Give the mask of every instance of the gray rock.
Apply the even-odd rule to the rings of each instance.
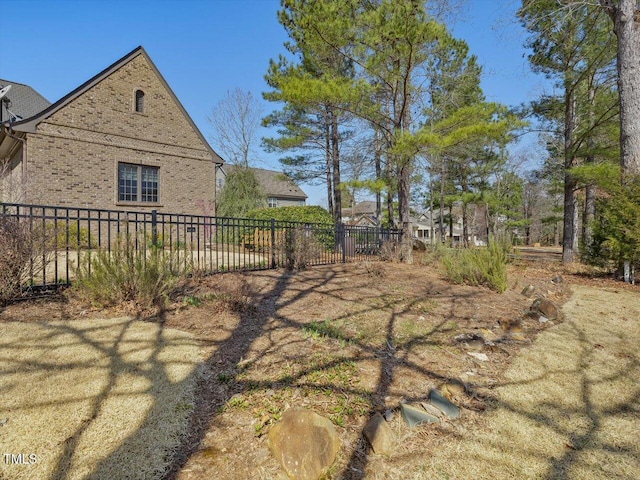
[[[429,393],[429,400],[431,404],[442,412],[447,418],[451,419],[455,419],[459,417],[460,413],[460,409],[443,396],[436,389],[431,389]]]
[[[408,426],[412,428],[415,426],[423,424],[438,423],[440,422],[439,418],[426,412],[426,411],[418,407],[403,403],[401,403],[400,408],[403,419]]]
[[[416,251],[426,251],[427,249],[427,245],[424,241],[416,239],[413,239],[413,250]]]
[[[522,290],[521,294],[526,297],[529,298],[532,296],[535,291],[535,287],[532,285],[528,285]]]
[[[554,276],[551,280],[552,283],[558,285],[563,283],[563,278],[562,276],[558,274],[559,275]]]
[[[326,473],[335,460],[340,444],[339,438],[331,421],[309,410],[293,408],[286,411],[279,422],[270,429],[268,436],[268,443],[270,451],[279,462],[289,478],[297,480],[316,480]]]
[[[454,339],[456,342],[461,343],[469,350],[476,351],[483,351],[485,344],[485,342],[482,336],[474,333],[467,333],[463,334],[455,335]]]
[[[393,431],[380,413],[376,413],[367,423],[364,428],[363,433],[375,453],[383,455],[389,455],[392,453],[395,446],[395,439]]]
[[[556,320],[558,317],[558,310],[556,306],[550,301],[542,298],[538,298],[531,304],[530,310],[536,315],[545,317],[549,320]]]

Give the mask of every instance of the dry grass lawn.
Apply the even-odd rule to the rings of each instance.
[[[195,380],[194,369],[200,360],[200,352],[191,335],[174,330],[163,329],[160,324],[122,318],[107,320],[78,320],[42,323],[3,322],[0,343],[0,440],[1,447],[0,479],[157,478],[162,475],[187,426],[187,418],[193,407]],[[15,455],[7,459],[6,453]]]
[[[562,268],[551,263],[521,261],[509,267],[509,287],[504,293],[446,282],[431,263],[408,265],[375,263],[328,265],[298,272],[270,271],[193,278],[160,317],[144,322],[126,318],[103,320],[123,315],[122,306],[109,311],[86,311],[71,298],[16,303],[0,313],[0,453],[35,454],[37,462],[31,465],[10,464],[0,456],[0,479],[112,479],[133,478],[187,480],[285,479],[284,473],[267,448],[267,433],[290,406],[308,408],[332,420],[342,443],[338,458],[327,475],[327,480],[430,479],[640,479],[640,296],[637,287],[562,271],[565,282],[550,281]],[[463,408],[458,420],[408,429],[398,412],[400,402],[425,402],[430,389],[461,381],[468,387],[455,401]],[[361,430],[374,412],[394,412],[390,425],[397,438],[397,449],[388,458],[371,452]],[[530,283],[539,295],[563,306],[563,321],[542,323],[528,312],[533,299],[520,293]],[[464,339],[479,334],[492,341],[478,345]],[[481,349],[485,360],[474,357]]]
[[[542,333],[533,345],[519,355],[506,373],[505,383],[496,389],[495,409],[477,429],[465,432],[460,440],[445,444],[440,452],[431,458],[428,478],[518,479],[522,478],[577,479],[640,479],[640,385],[640,301],[637,293],[615,291],[576,286],[572,297],[563,308],[567,320],[562,324]]]

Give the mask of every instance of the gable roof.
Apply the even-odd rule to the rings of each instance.
[[[373,215],[377,214],[376,213],[376,201],[362,201],[357,203],[354,207],[343,207],[342,212],[343,216]]]
[[[307,195],[295,182],[287,177],[281,172],[270,170],[250,167],[254,172],[259,183],[264,190],[267,196],[272,197],[300,199],[306,199]],[[227,175],[233,171],[237,167],[233,165],[225,164],[222,168],[224,174]]]
[[[34,133],[38,124],[90,89],[101,81],[138,56],[142,55],[148,63],[179,109],[201,140],[203,144],[210,152],[214,161],[219,164],[223,163],[222,158],[213,150],[191,118],[166,81],[141,45],[133,50],[93,77],[88,80],[53,104],[27,118],[11,124],[12,129],[16,131]]]
[[[0,103],[0,119],[4,122],[8,122],[10,115],[9,111],[22,119],[29,118],[35,115],[50,106],[52,104],[31,87],[27,85],[3,79],[0,79],[0,89],[11,84],[11,89]],[[9,100],[8,109],[6,100]]]

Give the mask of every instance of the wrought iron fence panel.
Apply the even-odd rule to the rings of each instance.
[[[134,245],[136,253],[152,251],[176,254],[183,270],[207,274],[234,271],[261,270],[283,267],[294,268],[354,261],[377,256],[384,242],[399,242],[401,231],[382,228],[311,223],[168,213],[154,211],[113,210],[10,203],[0,203],[0,221],[9,218],[17,219],[27,230],[38,254],[29,260],[26,287],[48,287],[72,284],[77,267],[84,261],[90,274],[93,254],[104,250],[110,254],[124,239]]]

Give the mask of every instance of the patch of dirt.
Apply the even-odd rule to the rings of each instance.
[[[434,265],[408,265],[388,263],[327,265],[298,272],[274,271],[220,275],[193,280],[162,316],[150,320],[163,322],[167,327],[188,331],[198,339],[206,357],[198,378],[198,403],[191,420],[190,432],[167,478],[191,479],[285,478],[267,449],[266,433],[288,407],[301,405],[330,418],[337,427],[343,445],[329,479],[398,478],[396,471],[415,476],[424,470],[423,455],[439,444],[453,441],[481,421],[484,411],[494,407],[494,390],[515,352],[531,343],[536,333],[550,326],[527,314],[535,296],[543,296],[560,305],[568,298],[572,282],[606,282],[563,270],[560,265],[521,260],[509,268],[509,289],[501,294],[482,288],[451,284],[442,279]],[[455,400],[463,409],[462,417],[454,422],[408,430],[397,412],[400,401],[425,402],[430,389],[458,379],[466,384],[467,392]],[[85,311],[71,300],[25,302],[10,306],[0,313],[0,321],[38,321],[98,315],[104,318],[105,312]],[[396,413],[391,425],[399,440],[395,454],[388,460],[372,454],[360,432],[371,414],[388,410]],[[535,287],[534,297],[526,298],[520,293],[529,283]],[[483,346],[469,340],[476,335],[492,342]],[[469,352],[486,353],[487,362],[473,357]],[[561,284],[550,281],[558,272],[565,278]],[[626,287],[615,281],[616,289]]]

